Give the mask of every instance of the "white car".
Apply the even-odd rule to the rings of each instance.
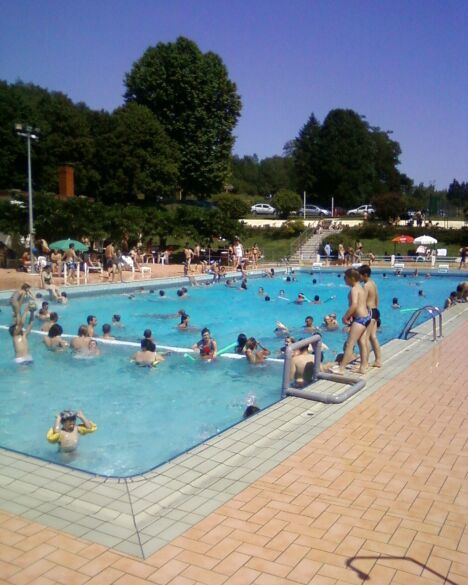
[[[251,207],[251,213],[257,215],[273,215],[276,213],[276,209],[269,204],[263,203],[257,203]]]
[[[364,204],[366,205],[362,205],[357,208],[349,210],[347,213],[348,216],[366,215],[373,215],[375,214],[375,210],[372,205],[368,204]]]
[[[319,217],[331,216],[331,211],[328,210],[315,205],[309,204],[305,206],[305,215],[308,216],[321,216]],[[298,212],[299,216],[303,216],[304,214],[304,207],[303,207]]]

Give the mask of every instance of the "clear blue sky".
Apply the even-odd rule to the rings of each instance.
[[[331,108],[350,108],[365,116],[370,124],[393,131],[393,137],[402,146],[401,169],[417,182],[434,183],[438,189],[447,188],[452,179],[468,181],[468,0],[72,0],[0,0],[0,78],[12,82],[19,79],[65,93],[74,101],[84,101],[90,108],[111,110],[123,103],[123,77],[148,46],[175,40],[180,35],[190,37],[205,51],[212,50],[221,56],[242,97],[242,116],[236,130],[235,152],[240,155],[257,153],[260,158],[280,154],[285,143],[296,136],[313,111],[321,122]]]

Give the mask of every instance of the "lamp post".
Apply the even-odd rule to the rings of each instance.
[[[27,144],[28,172],[28,197],[29,219],[29,239],[30,251],[31,273],[35,272],[33,248],[34,246],[33,238],[34,234],[33,213],[32,181],[31,158],[31,140],[39,140],[37,135],[38,129],[24,124],[17,123],[15,126],[16,133],[20,136],[26,138]]]

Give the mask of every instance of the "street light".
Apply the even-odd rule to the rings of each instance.
[[[16,133],[20,136],[27,138],[28,171],[28,196],[29,218],[29,238],[30,250],[31,272],[35,272],[33,248],[34,247],[33,238],[34,233],[33,218],[33,209],[32,186],[31,155],[31,140],[38,140],[38,129],[30,126],[19,123],[15,123],[15,127]]]

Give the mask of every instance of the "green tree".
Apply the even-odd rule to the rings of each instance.
[[[247,155],[241,158],[235,154],[231,160],[231,174],[229,178],[234,187],[235,193],[245,193],[251,195],[257,195],[260,191],[259,185],[260,181],[259,177],[260,167],[258,156],[255,154],[251,156]]]
[[[455,178],[449,186],[447,194],[447,200],[456,205],[460,207],[464,207],[468,202],[468,183],[463,182],[459,183]]]
[[[274,195],[272,200],[272,204],[276,209],[278,214],[282,219],[286,219],[291,212],[299,209],[301,205],[301,200],[300,196],[296,193],[292,191],[285,189],[281,189]]]
[[[369,200],[373,193],[375,181],[374,151],[372,142],[367,125],[357,113],[351,110],[336,109],[330,111],[323,123],[320,133],[320,170],[317,188],[321,202],[327,201],[331,196],[335,196],[335,201],[339,206],[349,207],[361,204]]]
[[[275,193],[281,189],[293,189],[292,172],[292,168],[293,164],[290,158],[278,156],[275,156],[263,159],[260,163],[259,189],[260,193],[265,194]]]
[[[225,194],[220,194],[213,197],[213,200],[224,215],[232,219],[241,219],[250,213],[250,206],[243,198],[235,195]]]
[[[381,193],[374,196],[372,200],[376,213],[377,217],[383,220],[395,219],[403,214],[406,206],[403,198],[401,194],[397,192],[390,192],[388,193]]]
[[[314,194],[316,190],[318,176],[320,169],[320,126],[313,112],[307,122],[300,131],[298,136],[292,143],[288,143],[285,148],[292,156],[296,180],[296,187],[301,192],[305,191],[310,194]]]
[[[179,169],[179,154],[176,144],[168,137],[159,121],[147,107],[132,102],[113,113],[105,131],[97,138],[100,173],[100,187],[97,194],[100,199],[107,202],[134,203],[142,199],[149,203],[155,203],[159,197],[166,197],[173,194],[177,186]]]
[[[399,157],[401,154],[400,144],[389,137],[390,132],[386,132],[377,127],[373,127],[369,134],[373,144],[375,177],[374,190],[376,193],[380,193],[392,191],[399,191],[402,183],[402,176],[396,167],[400,164]]]
[[[221,191],[227,174],[234,137],[232,133],[241,111],[241,102],[234,83],[229,78],[221,57],[211,52],[203,54],[195,43],[187,38],[179,37],[175,43],[160,43],[156,46],[148,48],[125,78],[126,89],[125,98],[127,102],[135,102],[150,108],[160,121],[169,136],[178,144],[181,155],[181,165],[180,186],[184,192],[202,196]]]

